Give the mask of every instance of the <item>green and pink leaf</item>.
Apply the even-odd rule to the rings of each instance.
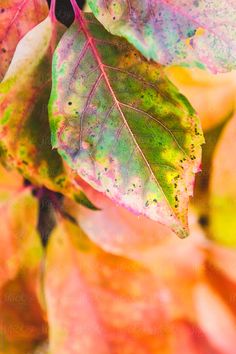
[[[194,65],[203,68],[207,68],[214,72],[225,72],[236,68],[236,30],[235,26],[236,16],[236,9],[234,0],[225,1],[217,0],[141,0],[123,0],[119,1],[113,0],[89,0],[88,2],[94,14],[105,27],[107,30],[116,35],[123,36],[147,57],[165,65],[174,64]]]
[[[74,170],[96,189],[104,193],[116,202],[139,214],[143,214],[170,227],[183,237],[187,235],[187,205],[189,196],[193,193],[194,175],[199,169],[203,139],[198,119],[189,103],[168,80],[160,65],[147,61],[131,46],[123,39],[110,35],[94,18],[92,14],[83,15],[79,13],[74,3],[76,16],[75,22],[62,38],[55,52],[53,62],[53,84],[49,109],[53,145]]]
[[[2,159],[8,165],[18,169],[22,175],[36,185],[43,185],[52,190],[63,193],[83,203],[90,207],[93,207],[82,192],[80,187],[73,183],[73,174],[70,174],[65,168],[62,160],[56,151],[51,149],[51,140],[47,106],[50,94],[51,84],[51,62],[54,49],[65,28],[56,21],[54,12],[55,2],[54,0],[49,15],[43,22],[36,26],[23,37],[18,44],[9,68],[0,85],[0,130]]]

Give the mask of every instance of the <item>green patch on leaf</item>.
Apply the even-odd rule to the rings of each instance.
[[[58,41],[65,28],[52,20],[50,16],[32,30],[19,42],[11,64],[3,80],[0,85],[0,125],[1,149],[4,153],[1,158],[5,164],[14,167],[26,178],[36,185],[43,185],[52,190],[56,191],[73,198],[74,194],[81,196],[81,199],[87,200],[80,188],[75,186],[64,166],[63,161],[57,151],[52,149],[47,107],[51,88],[51,64],[53,49]]]

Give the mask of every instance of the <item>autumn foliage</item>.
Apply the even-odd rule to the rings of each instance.
[[[50,10],[45,0],[0,0],[0,242],[0,354],[235,354],[236,322],[236,176],[234,168],[236,161],[236,117],[235,113],[236,55],[235,4],[231,1],[206,0],[170,1],[151,0],[123,1],[87,0],[87,12],[80,10],[75,0],[71,1],[75,21],[68,28],[57,19],[56,8],[61,2],[51,1]]]

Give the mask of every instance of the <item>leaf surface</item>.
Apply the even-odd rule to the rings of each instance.
[[[236,220],[235,216],[236,210],[236,176],[235,172],[236,160],[236,144],[235,140],[236,128],[236,115],[234,115],[232,119],[228,122],[223,131],[218,142],[213,159],[210,183],[210,214],[211,218],[210,222],[211,230],[211,238],[224,245],[235,247],[236,245],[236,235],[235,231],[236,227]]]
[[[26,33],[43,20],[44,20],[48,13],[48,8],[46,0],[1,0],[0,5],[0,81],[4,76],[10,63],[17,45],[20,40]]]
[[[187,236],[187,210],[188,196],[192,195],[194,175],[199,169],[201,150],[203,139],[198,119],[189,103],[168,80],[161,67],[153,62],[149,63],[123,39],[110,35],[95,19],[91,13],[83,16],[77,12],[75,22],[62,38],[54,54],[53,67],[53,84],[50,102],[50,121],[52,133],[52,143],[73,169],[96,189],[104,193],[115,201],[139,214],[143,214],[172,228],[181,236]]]
[[[24,177],[28,179],[36,185],[44,185],[48,188],[67,195],[74,198],[86,205],[92,207],[91,205],[79,187],[73,184],[73,176],[68,173],[65,169],[61,158],[57,152],[52,150],[47,106],[50,94],[51,84],[51,61],[54,48],[64,29],[50,14],[45,20],[31,30],[19,43],[17,47],[11,64],[3,80],[0,85],[0,129],[2,160],[10,166],[17,168]]]
[[[124,37],[145,55],[148,59],[150,58],[164,65],[175,64],[188,64],[197,66],[203,68],[207,67],[213,72],[220,72],[229,71],[236,67],[236,30],[235,26],[236,16],[236,6],[234,0],[225,1],[217,0],[149,0],[145,1],[139,0],[124,0],[120,1],[108,0],[89,0],[88,3],[94,14],[109,32]]]

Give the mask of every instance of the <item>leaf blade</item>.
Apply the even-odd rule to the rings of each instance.
[[[158,286],[154,283],[155,279],[152,273],[139,263],[122,257],[115,256],[103,251],[89,240],[80,228],[68,222],[61,221],[51,235],[46,257],[45,274],[45,295],[48,311],[48,318],[50,329],[50,353],[56,353],[71,352],[91,354],[95,351],[100,354],[110,353],[112,350],[121,353],[127,348],[131,353],[141,349],[145,353],[153,353],[160,342],[167,345],[167,339],[165,335],[158,335],[150,331],[155,326],[164,327],[165,319],[165,310],[155,296]],[[146,314],[145,320],[134,319],[133,311]],[[66,260],[62,272],[58,273],[61,256]],[[152,314],[154,310],[158,315],[153,318]],[[74,321],[79,322],[79,326],[74,326]],[[55,295],[61,293],[60,297]],[[146,290],[149,285],[149,291]]]
[[[43,20],[45,19],[48,13],[48,8],[46,0],[20,0],[22,1],[14,0],[6,0],[1,3],[0,10],[0,45],[1,49],[0,54],[0,81],[4,76],[10,63],[14,53],[17,44],[24,35],[35,26]]]
[[[59,153],[63,156],[72,168],[96,189],[106,194],[114,200],[139,214],[143,214],[170,226],[182,236],[186,235],[187,221],[187,196],[192,194],[193,174],[199,169],[200,149],[203,140],[198,120],[188,102],[165,77],[161,67],[156,64],[146,62],[143,57],[123,40],[112,36],[102,28],[92,15],[87,14],[85,19],[79,15],[76,22],[63,37],[54,55],[53,64],[53,84],[49,107],[53,146],[58,148]],[[182,187],[186,195],[181,194]],[[173,192],[178,189],[178,195]]]
[[[4,152],[2,158],[3,162],[9,166],[18,169],[22,175],[36,185],[43,185],[52,190],[65,194],[92,209],[95,208],[86,197],[79,186],[73,182],[73,174],[66,170],[62,160],[56,150],[52,150],[47,105],[50,93],[51,85],[51,64],[52,52],[64,29],[64,27],[55,22],[50,14],[45,20],[26,34],[19,43],[17,47],[10,66],[0,85],[0,113],[1,117],[0,122],[1,150]]]
[[[112,33],[124,37],[146,56],[164,65],[175,64],[184,64],[207,68],[214,72],[221,72],[230,71],[235,68],[236,48],[236,33],[234,24],[235,20],[235,6],[233,1],[228,1],[227,4],[217,0],[209,1],[199,1],[191,0],[187,2],[183,0],[131,1],[126,0],[122,1],[117,1],[109,0],[105,2],[101,0],[89,0],[88,3],[94,14],[105,27]]]

